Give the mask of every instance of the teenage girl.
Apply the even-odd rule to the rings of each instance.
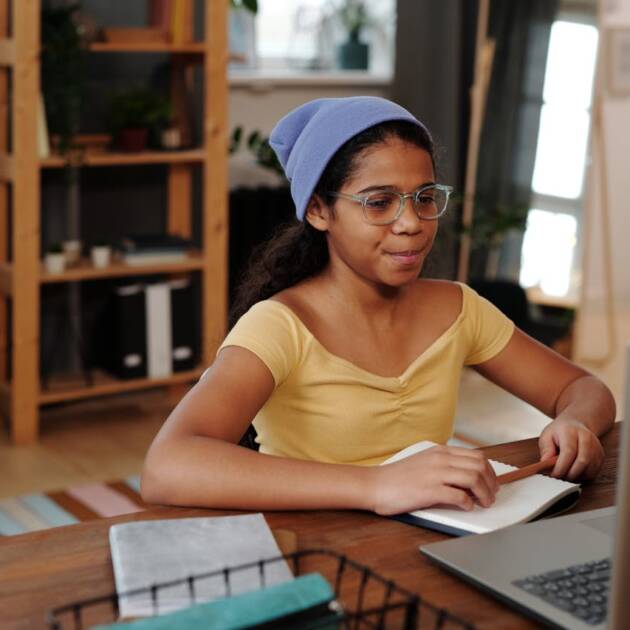
[[[599,436],[611,427],[615,413],[613,396],[601,381],[521,332],[499,311],[464,284],[418,278],[435,239],[440,216],[446,211],[451,188],[436,182],[433,141],[426,127],[401,106],[379,97],[356,97],[310,101],[284,116],[269,138],[290,182],[298,220],[276,236],[253,264],[242,287],[232,327],[210,368],[175,408],[149,448],[142,478],[142,495],[146,502],[252,510],[341,508],[369,510],[385,516],[443,503],[470,511],[476,503],[490,507],[498,490],[495,474],[485,458],[475,450],[449,446],[461,370],[466,365],[553,418],[539,437],[540,458],[559,455],[552,476],[573,480],[594,478],[604,461]],[[419,440],[433,440],[440,445],[393,464],[376,466],[394,453]],[[257,432],[258,451],[238,445],[252,422]]]

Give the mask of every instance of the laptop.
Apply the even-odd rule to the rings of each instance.
[[[630,343],[626,355],[624,420],[618,462],[616,507],[600,509],[513,526],[486,534],[469,536],[421,546],[421,552],[441,566],[546,625],[553,627],[594,630],[604,628],[619,630],[630,627],[630,489]]]

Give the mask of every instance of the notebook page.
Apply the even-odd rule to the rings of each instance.
[[[487,509],[475,503],[473,510],[469,512],[455,508],[432,508],[409,512],[413,516],[474,533],[483,533],[521,522],[526,522],[542,512],[557,500],[570,493],[579,490],[580,485],[541,475],[534,475],[524,479],[502,485],[497,494],[495,503]],[[436,445],[431,442],[425,441],[413,445],[396,454],[383,463],[391,463]],[[489,461],[496,474],[500,475],[517,469],[516,467],[492,460]]]

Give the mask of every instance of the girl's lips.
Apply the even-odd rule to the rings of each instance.
[[[421,251],[419,250],[406,250],[408,251],[394,252],[388,252],[388,255],[397,262],[403,264],[407,265],[411,265],[415,263],[420,259]]]

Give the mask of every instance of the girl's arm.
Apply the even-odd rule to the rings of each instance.
[[[551,474],[556,477],[564,477],[571,480],[594,478],[603,464],[604,452],[598,437],[610,429],[615,419],[615,402],[610,390],[598,379],[517,329],[504,350],[492,359],[475,367],[483,375],[498,385],[534,406],[554,420],[542,431],[539,441],[541,460],[559,454],[558,460]]]
[[[258,411],[273,392],[274,384],[271,374],[263,362],[250,351],[237,347],[223,349],[210,370],[188,393],[176,407],[157,435],[147,454],[142,479],[142,496],[147,502],[217,508],[261,510],[278,509],[363,509],[385,514],[404,512],[438,503],[457,505],[465,509],[473,509],[473,497],[484,507],[492,503],[497,489],[495,476],[486,459],[479,452],[449,447],[437,447],[396,463],[379,467],[368,467],[311,462],[261,454],[236,444]]]

